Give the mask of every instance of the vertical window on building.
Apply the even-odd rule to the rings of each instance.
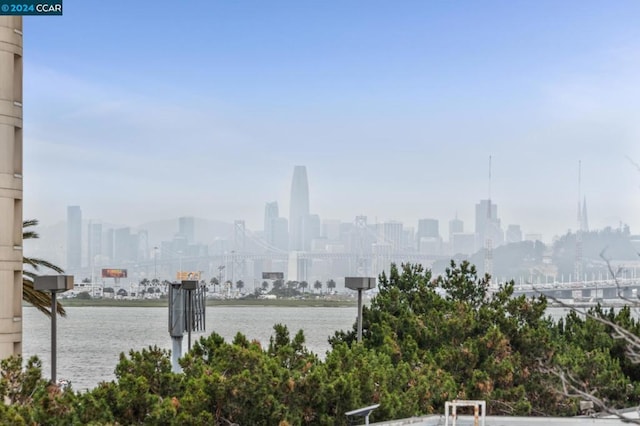
[[[14,53],[13,86],[13,101],[17,103],[21,106],[23,101],[22,96],[23,89],[22,84],[23,77],[22,75],[23,71],[23,67],[22,56]]]
[[[21,310],[22,302],[22,271],[14,271],[13,294],[13,317],[22,317],[22,308]]]
[[[22,200],[18,199],[14,199],[14,204],[13,221],[10,223],[13,223],[13,245],[21,247],[22,245]]]
[[[23,133],[22,128],[18,127],[14,127],[14,138],[13,145],[14,143],[13,156],[13,162],[14,174],[22,175],[23,171]]]

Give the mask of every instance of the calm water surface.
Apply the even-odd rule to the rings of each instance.
[[[167,349],[171,349],[171,341],[168,332],[166,307],[67,307],[68,318],[58,319],[57,366],[57,377],[71,380],[76,391],[95,387],[100,381],[109,381],[115,378],[113,372],[121,352],[127,352],[131,349],[139,350],[154,345]],[[335,331],[352,329],[357,313],[354,307],[325,308],[317,307],[292,308],[286,307],[235,307],[207,307],[206,335],[214,331],[230,342],[239,331],[250,339],[256,339],[266,347],[273,332],[273,325],[279,323],[287,325],[292,336],[300,329],[304,331],[307,347],[322,357],[329,348],[327,340]],[[42,361],[45,376],[50,377],[50,320],[32,307],[23,307],[23,353],[26,358],[32,355],[38,355]],[[185,335],[183,353],[187,351]],[[196,340],[201,334],[194,334],[192,340]]]

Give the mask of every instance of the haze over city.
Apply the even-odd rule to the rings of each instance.
[[[373,221],[398,220],[415,227],[419,218],[436,217],[444,224],[456,215],[471,226],[476,202],[489,196],[488,157],[493,159],[491,193],[504,224],[519,223],[525,232],[542,234],[546,240],[577,227],[578,161],[582,163],[582,194],[587,199],[591,228],[629,224],[635,234],[640,228],[640,118],[640,54],[637,2],[555,2],[507,3],[367,2],[331,3],[194,1],[180,11],[170,2],[139,3],[113,2],[66,2],[64,16],[56,18],[24,18],[24,117],[29,124],[24,133],[24,218],[38,218],[44,227],[65,220],[67,205],[81,205],[84,218],[135,226],[149,221],[189,216],[232,222],[241,218],[249,229],[262,230],[265,202],[278,201],[282,213],[288,212],[293,166],[307,166],[311,211],[323,218],[348,222],[361,213]]]

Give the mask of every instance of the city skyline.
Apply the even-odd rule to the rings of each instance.
[[[493,156],[492,200],[500,205],[502,223],[519,223],[525,232],[541,233],[547,239],[576,228],[575,208],[580,192],[588,199],[590,227],[617,226],[621,221],[639,230],[640,96],[640,31],[635,20],[640,4],[624,1],[612,5],[593,2],[510,4],[490,1],[472,5],[407,1],[401,6],[371,2],[308,4],[285,1],[276,5],[194,1],[197,16],[175,14],[162,0],[154,10],[116,0],[104,5],[76,3],[65,7],[65,16],[48,19],[25,17],[24,99],[27,127],[24,136],[24,218],[38,218],[42,226],[62,221],[66,205],[82,205],[84,217],[136,226],[148,221],[189,215],[232,222],[242,217],[249,229],[262,228],[264,203],[277,200],[281,212],[289,212],[290,169],[298,163],[308,166],[313,212],[325,219],[350,220],[361,213],[378,222],[393,220],[416,224],[420,218],[433,217],[445,224],[457,214],[466,223],[473,222],[473,203],[488,198],[487,158]],[[582,162],[581,192],[577,184],[578,162]],[[127,6],[130,16],[116,12]]]
[[[343,218],[327,217],[312,214],[309,200],[313,192],[310,188],[305,165],[300,165],[293,168],[293,176],[290,180],[290,193],[282,200],[264,201],[258,209],[262,219],[256,227],[246,226],[251,231],[265,232],[265,241],[272,244],[273,236],[269,236],[267,215],[273,215],[272,219],[284,220],[284,231],[291,232],[291,224],[287,225],[292,213],[301,216],[319,216],[321,223],[336,221],[340,223],[353,223],[357,216],[364,216],[368,218],[370,224],[381,224],[391,222],[398,222],[420,234],[421,221],[438,221],[439,236],[445,241],[451,241],[452,222],[455,222],[455,232],[460,234],[458,222],[462,222],[464,227],[464,233],[476,233],[483,240],[484,230],[483,217],[486,211],[487,199],[470,200],[464,208],[447,217],[437,217],[426,212],[414,221],[404,221],[393,218],[389,219],[380,219],[374,216],[369,216],[366,211],[354,212],[352,217]],[[505,221],[503,215],[497,213],[497,204],[495,198],[491,200],[492,210],[491,216],[492,220],[498,219],[496,225],[496,232],[502,232],[502,235],[496,234],[493,238],[497,241],[505,241],[507,228],[515,224],[523,235],[540,235],[545,243],[551,243],[552,239],[563,235],[569,231],[574,232],[579,229],[586,230],[582,217],[586,217],[587,196],[583,196],[582,201],[579,205],[578,220],[575,220],[575,206],[573,206],[573,218],[567,220],[565,231],[557,234],[546,234],[536,229],[530,229],[525,226],[516,217]],[[142,229],[146,223],[178,219],[177,233],[183,233],[180,222],[188,218],[195,218],[222,222],[230,224],[237,220],[245,221],[246,218],[238,217],[231,220],[227,220],[213,216],[203,216],[183,214],[175,217],[161,217],[133,223],[127,222],[118,222],[107,219],[93,217],[83,214],[87,219],[82,222],[96,222],[100,224],[107,223],[114,227],[131,227],[135,229]],[[289,216],[278,216],[280,205],[291,206],[290,200],[302,191],[301,204],[297,209],[288,209]],[[639,233],[629,223],[621,221],[617,223],[610,223],[595,229],[602,229],[608,226],[616,229],[621,225],[629,225],[632,232]],[[84,210],[84,206],[67,206],[67,224],[70,207]],[[41,226],[57,225],[58,221],[51,224],[41,224]],[[287,244],[279,243],[276,247],[283,248]],[[193,238],[193,228],[188,234]],[[500,204],[501,211],[505,208],[504,204]],[[73,227],[78,228],[77,224]]]

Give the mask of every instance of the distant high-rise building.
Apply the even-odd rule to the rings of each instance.
[[[476,235],[473,233],[453,233],[451,242],[453,254],[458,254],[469,255],[473,254],[475,250],[476,240]]]
[[[295,166],[292,181],[290,201],[289,228],[289,250],[296,251],[301,251],[308,250],[310,246],[310,238],[305,229],[309,214],[310,209],[309,204],[309,192],[306,166]]]
[[[288,223],[287,218],[279,217],[274,219],[272,225],[273,242],[272,245],[277,248],[284,251],[288,251],[289,243],[288,227]]]
[[[135,260],[149,260],[150,251],[149,242],[149,236],[147,230],[140,230],[135,238],[134,243],[137,243],[137,250],[135,254]]]
[[[114,259],[114,248],[115,232],[113,228],[110,228],[105,231],[102,247],[102,254],[108,257],[110,261]]]
[[[457,214],[456,217],[453,219],[449,221],[449,242],[453,244],[453,234],[459,233],[463,233],[464,231],[464,224],[462,220],[458,219]]]
[[[307,217],[305,229],[306,237],[310,241],[321,236],[321,221],[319,215],[315,214],[311,214]]]
[[[81,268],[82,256],[82,218],[80,206],[67,206],[67,269],[73,270]]]
[[[264,237],[268,244],[273,245],[274,238],[273,231],[273,221],[279,219],[279,211],[278,204],[275,200],[274,202],[268,202],[265,204],[264,223]]]
[[[322,233],[321,235],[330,241],[335,241],[339,240],[341,235],[340,230],[341,224],[339,220],[324,220],[322,226]]]
[[[439,221],[436,219],[420,219],[418,222],[418,238],[426,237],[435,238],[440,237],[439,230]]]
[[[102,224],[89,222],[88,227],[88,234],[87,255],[87,261],[90,267],[94,266],[96,262],[96,257],[102,254],[102,243],[103,245],[102,236]]]
[[[114,233],[114,261],[117,262],[122,263],[136,260],[135,256],[137,253],[137,235],[132,235],[129,227],[122,228],[116,229]]]
[[[181,217],[177,220],[179,221],[179,228],[178,233],[183,236],[186,240],[188,244],[193,244],[195,241],[195,219],[192,217]]]
[[[393,221],[389,221],[381,224],[378,229],[380,231],[378,232],[379,238],[378,243],[385,243],[389,245],[392,251],[397,251],[401,250],[402,246],[403,232],[403,225],[401,222]]]
[[[432,247],[435,243],[432,242],[440,239],[439,226],[439,221],[436,219],[420,219],[418,222],[418,229],[416,237],[418,244],[418,251],[425,252],[421,246],[422,239],[430,242],[429,252],[432,252]]]
[[[476,250],[478,250],[485,247],[489,238],[490,238],[493,247],[496,247],[504,243],[504,233],[501,227],[500,219],[498,219],[497,210],[497,205],[487,200],[482,200],[476,205],[475,212],[475,231],[477,238],[477,243]]]
[[[509,243],[517,243],[522,241],[523,235],[521,229],[519,225],[511,224],[512,225],[508,225],[506,233],[506,242]]]

